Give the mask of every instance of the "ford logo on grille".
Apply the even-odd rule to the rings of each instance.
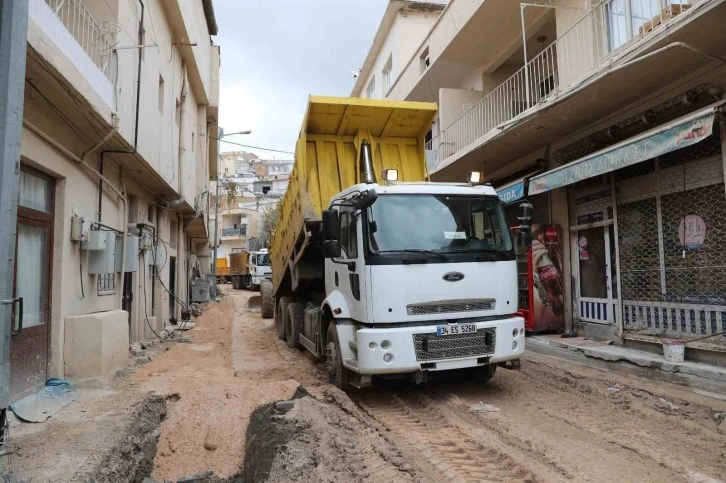
[[[442,278],[446,281],[451,282],[456,282],[464,279],[464,274],[459,272],[449,272],[445,274],[444,274]]]

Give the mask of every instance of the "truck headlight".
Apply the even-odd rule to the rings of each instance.
[[[513,331],[513,337],[515,337],[516,338],[518,334],[519,330],[518,332],[518,329],[515,328]]]
[[[381,348],[384,349],[384,350],[389,348],[391,344],[390,341],[386,340],[383,340],[380,344]]]
[[[390,353],[385,353],[383,356],[383,360],[385,363],[389,363],[392,361],[393,357],[394,356]]]
[[[516,350],[517,346],[517,342],[515,341],[513,341],[512,344],[512,350]]]

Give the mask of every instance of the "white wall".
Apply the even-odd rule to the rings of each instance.
[[[431,12],[427,13],[416,11],[405,10],[403,14],[399,11],[376,58],[371,71],[367,76],[361,91],[353,94],[364,98],[371,79],[375,76],[376,83],[375,97],[379,99],[386,97],[388,93],[383,93],[383,70],[390,57],[392,61],[392,84],[395,84],[404,67],[428,33],[438,17],[440,12]]]

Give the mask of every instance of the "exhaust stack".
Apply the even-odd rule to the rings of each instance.
[[[367,184],[371,184],[376,183],[376,180],[373,166],[371,146],[367,140],[363,140],[361,144],[360,165],[360,179]]]

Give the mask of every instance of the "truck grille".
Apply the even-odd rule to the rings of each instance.
[[[413,338],[417,361],[426,361],[488,355],[494,353],[496,341],[496,328],[477,329],[476,333],[438,336],[434,333],[414,334]]]
[[[466,312],[486,310],[493,310],[495,306],[495,299],[479,299],[477,300],[466,300],[420,304],[407,305],[407,311],[408,315],[424,315],[444,313]]]

